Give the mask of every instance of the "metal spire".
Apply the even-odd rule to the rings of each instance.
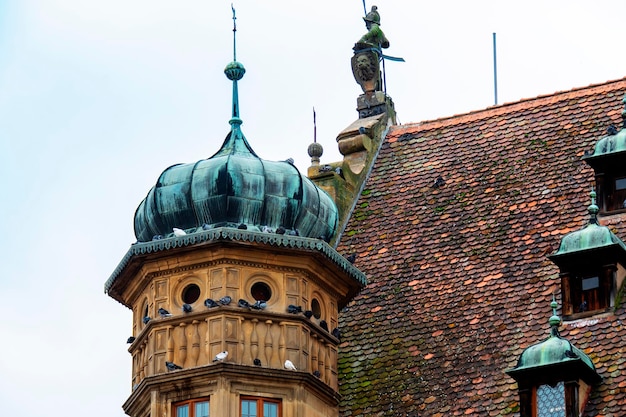
[[[224,71],[229,80],[233,81],[232,113],[232,116],[229,122],[231,124],[232,130],[238,129],[242,122],[239,116],[238,88],[237,81],[243,78],[245,71],[244,65],[236,61],[236,16],[234,7],[231,3],[231,7],[233,12],[233,61],[227,65]]]
[[[313,125],[314,129],[313,140],[314,143],[317,143],[316,138],[317,137],[316,132],[316,114],[314,106],[313,109]]]
[[[590,193],[591,199],[591,204],[592,205],[588,206],[588,211],[590,215],[589,223],[592,224],[598,224],[597,215],[599,211],[599,207],[596,204],[596,194],[595,190],[592,189]]]
[[[231,7],[233,14],[233,61],[236,61],[236,13],[233,5],[231,2]]]
[[[553,311],[553,315],[549,318],[549,323],[551,327],[551,334],[554,336],[559,336],[558,327],[560,325],[561,321],[560,317],[557,314],[557,309],[558,305],[555,299],[555,296],[553,292],[553,294],[552,301],[550,305]]]

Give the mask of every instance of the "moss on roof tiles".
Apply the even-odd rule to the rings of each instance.
[[[367,202],[366,210],[378,213],[351,219],[338,247],[339,252],[360,254],[354,264],[368,276],[370,283],[339,315],[343,332],[339,373],[351,376],[341,380],[341,416],[454,415],[484,415],[513,416],[519,410],[516,383],[502,372],[513,367],[524,349],[545,337],[545,327],[538,323],[546,296],[561,290],[557,267],[545,257],[557,249],[562,236],[573,231],[585,221],[586,191],[593,183],[593,170],[580,159],[585,149],[590,149],[603,130],[621,116],[614,97],[626,93],[625,79],[438,120],[392,127],[377,159],[357,205]],[[613,314],[575,323],[564,323],[560,332],[596,363],[604,382],[593,391],[585,415],[609,414],[626,416],[626,391],[615,387],[626,387],[626,341],[623,329],[626,314],[620,305]],[[626,222],[616,217],[610,227],[618,235],[626,235]],[[445,185],[434,189],[432,185],[439,174],[445,179]],[[372,354],[380,357],[376,362],[362,359]],[[358,384],[363,378],[372,382],[365,387]]]

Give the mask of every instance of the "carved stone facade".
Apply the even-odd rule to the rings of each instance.
[[[261,243],[211,240],[188,246],[130,256],[115,277],[108,293],[133,310],[133,340],[129,350],[133,358],[132,375],[133,393],[123,407],[130,416],[171,416],[171,403],[204,396],[210,399],[210,415],[236,415],[240,396],[255,396],[280,399],[284,417],[301,415],[326,416],[338,414],[337,348],[340,340],[330,333],[338,324],[338,312],[363,284],[352,275],[359,272],[337,254],[331,259],[325,253],[335,252],[325,243],[309,238],[290,237],[291,246],[287,247]],[[238,306],[239,299],[252,303],[260,296],[254,292],[260,287],[267,296],[265,309],[256,309]],[[215,355],[228,350],[226,361],[214,362]],[[180,370],[167,371],[166,361],[181,366]],[[283,369],[286,360],[290,360],[298,371]],[[233,299],[227,306],[217,302],[225,295]],[[216,300],[217,307],[206,307],[205,299]],[[303,312],[289,313],[289,306],[299,307]],[[186,303],[192,307],[191,312],[184,312],[182,306]],[[171,315],[159,315],[159,309],[166,309]],[[314,249],[315,245],[323,245],[324,251]],[[312,314],[309,318],[303,313],[308,310]],[[223,413],[230,408],[234,413]]]

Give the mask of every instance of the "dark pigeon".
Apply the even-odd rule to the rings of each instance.
[[[331,333],[335,338],[340,339],[341,339],[341,332],[338,328],[334,328]]]
[[[445,181],[443,177],[442,176],[438,176],[433,185],[431,186],[436,189],[444,185],[445,185]]]
[[[158,312],[161,317],[171,317],[172,315],[169,311],[161,307],[161,308],[158,309]]]
[[[321,374],[319,370],[315,370],[313,373],[314,376],[318,378],[322,377],[321,376]]]
[[[181,366],[177,365],[174,363],[167,361],[165,363],[168,371],[179,370],[179,369],[183,369]]]
[[[305,310],[303,314],[308,318],[310,319],[313,315],[313,312],[310,310]]]
[[[184,313],[190,313],[192,310],[192,306],[189,304],[185,303],[184,305],[183,303],[182,309]]]
[[[250,303],[243,299],[239,299],[238,303],[238,307],[243,308],[250,308]]]
[[[355,264],[354,263],[356,259],[356,253],[354,253],[345,257],[351,264]]]
[[[257,358],[255,358],[253,362],[255,366],[261,366],[262,364],[261,365],[261,360]]]
[[[132,336],[127,339],[127,343],[130,344],[134,342],[135,341],[135,337]]]
[[[267,307],[267,303],[265,301],[261,300],[257,300],[255,303],[250,306],[252,308],[257,310],[261,310],[266,308]]]
[[[277,228],[275,232],[277,234],[281,234],[281,235],[285,234],[286,230],[283,226],[281,226]]]
[[[225,296],[221,298],[220,297],[219,303],[223,305],[227,305],[231,303],[232,299],[230,296]]]
[[[218,307],[218,303],[217,303],[212,299],[208,298],[204,301],[204,305],[208,308]]]
[[[239,224],[237,228],[241,230],[247,230],[247,225],[243,223],[242,223],[240,224]]]
[[[302,308],[300,306],[290,305],[289,305],[287,309],[287,312],[293,314],[297,314],[302,312]]]
[[[152,319],[148,316],[144,316],[142,320],[144,324],[146,324]]]
[[[321,320],[319,323],[320,327],[326,331],[328,332],[329,331],[327,323],[325,320]]]

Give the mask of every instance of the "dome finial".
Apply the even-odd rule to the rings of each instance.
[[[559,336],[558,329],[559,324],[560,326],[561,320],[560,318],[557,314],[557,309],[558,305],[555,299],[555,296],[553,292],[552,302],[551,301],[550,305],[553,311],[552,315],[549,319],[549,323],[551,327],[551,335],[555,336]]]
[[[590,215],[589,223],[592,224],[598,224],[597,215],[599,211],[599,207],[596,204],[596,193],[593,187],[590,193],[591,199],[591,203],[589,207],[588,206],[588,211]]]
[[[233,61],[227,65],[224,71],[229,80],[233,81],[232,113],[232,116],[229,122],[231,124],[232,130],[236,129],[242,122],[239,116],[238,92],[237,81],[243,78],[245,71],[244,65],[236,61],[236,13],[233,5],[231,3],[231,8],[233,12]]]
[[[312,166],[318,166],[320,162],[320,158],[323,153],[323,148],[321,144],[317,143],[316,136],[316,114],[314,106],[313,108],[313,143],[310,144],[307,150],[309,155],[311,158],[311,162]]]

